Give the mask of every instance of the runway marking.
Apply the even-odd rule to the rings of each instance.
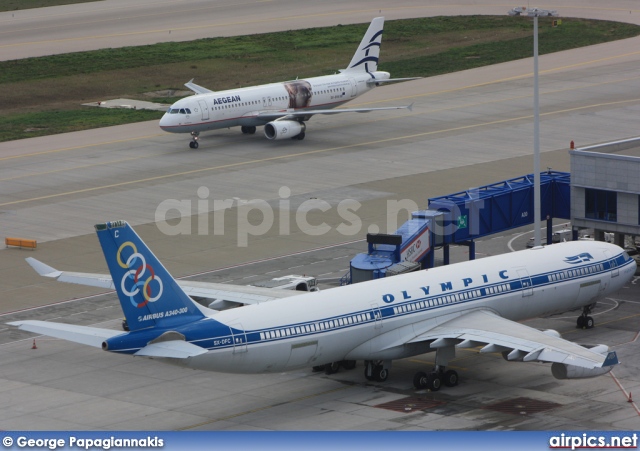
[[[60,169],[26,174],[0,179],[0,181],[9,181],[23,178],[32,177],[37,177],[50,174],[68,171],[75,171],[79,169],[85,169],[91,167],[113,164],[122,163],[122,162],[136,160],[148,158],[148,156],[144,155],[146,156],[133,157],[114,160],[91,164]],[[1,161],[4,158],[0,158]]]
[[[190,175],[224,169],[234,168],[256,164],[287,159],[293,159],[305,156],[320,154],[334,151],[351,149],[417,138],[456,131],[473,129],[487,126],[531,119],[533,114],[519,117],[498,120],[477,124],[473,124],[456,127],[389,138],[374,141],[358,143],[347,145],[277,156],[197,169],[134,180],[112,184],[93,187],[32,198],[2,203],[0,207],[53,198],[96,191],[165,179],[180,176]],[[540,114],[540,116],[547,116],[574,111],[578,111],[598,107],[615,105],[636,102],[640,99],[629,99],[620,101],[608,102],[554,111]]]
[[[31,153],[24,155],[16,155],[5,157],[0,158],[0,161],[41,155],[65,151],[76,150],[99,146],[112,144],[132,141],[146,139],[165,135],[165,133],[152,134],[154,135],[140,136],[126,139],[109,141],[99,143],[63,148],[44,151]]]

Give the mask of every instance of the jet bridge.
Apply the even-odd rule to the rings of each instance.
[[[445,247],[445,264],[448,264],[448,244],[468,245],[470,259],[475,259],[475,240],[493,234],[534,223],[534,174],[523,176],[448,195],[428,199],[428,209],[444,213],[444,226],[443,243]],[[570,173],[549,170],[541,174],[540,196],[541,200],[541,217],[547,221],[547,242],[552,243],[552,218],[570,219]]]
[[[444,253],[444,264],[449,264],[449,245],[465,245],[469,247],[469,259],[475,259],[475,239],[534,223],[534,188],[533,173],[523,176],[448,195],[428,199],[428,209],[411,213],[413,217],[393,234],[367,234],[368,253],[356,255],[351,261],[350,270],[341,280],[341,284],[356,283],[434,266],[434,249],[442,246]],[[570,219],[570,173],[549,170],[541,174],[541,217],[547,219],[547,242],[552,243],[552,218]]]

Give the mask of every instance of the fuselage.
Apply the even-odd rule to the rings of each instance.
[[[343,360],[390,360],[430,352],[428,343],[407,344],[407,336],[415,337],[448,320],[474,309],[488,310],[507,319],[516,321],[580,308],[614,292],[628,282],[635,272],[636,264],[620,247],[601,242],[570,242],[471,261],[363,283],[223,311],[213,316],[177,329],[190,342],[209,350],[206,354],[173,362],[193,368],[224,372],[253,373],[279,371]],[[125,338],[129,346],[119,352],[134,353],[134,333]],[[144,347],[151,337],[140,331],[140,347]],[[156,337],[164,331],[154,330]]]
[[[376,84],[366,83],[373,79],[384,80],[389,78],[389,73],[377,71],[373,73],[361,72],[344,72],[340,74],[310,78],[189,96],[174,103],[160,120],[160,127],[167,132],[180,133],[199,132],[237,126],[261,126],[273,120],[273,116],[264,117],[264,113],[282,113],[283,117],[288,112],[309,110],[330,109],[337,107],[372,89]]]

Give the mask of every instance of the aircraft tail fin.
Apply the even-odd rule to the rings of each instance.
[[[170,327],[188,323],[201,319],[205,316],[195,303],[183,290],[127,222],[119,220],[95,225],[95,228],[116,290],[124,313],[131,331],[153,327]]]
[[[373,19],[359,46],[347,68],[342,72],[373,72],[377,70],[383,30],[384,21],[384,17],[378,17]]]

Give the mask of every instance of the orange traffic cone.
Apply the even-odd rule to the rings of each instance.
[[[631,403],[633,403],[631,392],[629,392],[628,402]]]
[[[31,349],[37,349],[36,342],[34,338],[33,340],[33,344]]]

